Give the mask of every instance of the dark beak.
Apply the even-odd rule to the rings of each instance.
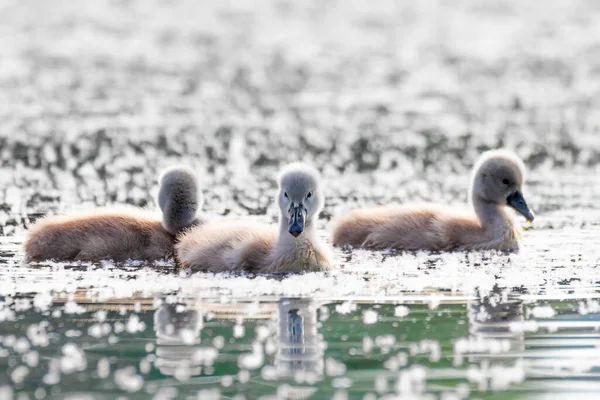
[[[297,237],[303,232],[304,228],[304,208],[302,204],[300,204],[297,206],[292,208],[291,211],[289,220],[288,231],[292,236]]]
[[[507,204],[513,208],[527,219],[527,221],[532,222],[535,217],[533,213],[528,206],[521,192],[517,191],[507,197]]]

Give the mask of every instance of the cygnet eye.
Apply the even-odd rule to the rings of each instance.
[[[505,179],[502,180],[502,183],[506,185],[509,185],[510,183],[510,181],[509,180],[505,178]]]
[[[312,196],[312,192],[310,192],[307,194],[307,198],[313,197]]]
[[[288,198],[288,196],[287,192],[284,192],[285,199],[286,198]]]

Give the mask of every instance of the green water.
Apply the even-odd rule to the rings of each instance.
[[[587,398],[600,388],[598,354],[600,320],[597,314],[581,315],[582,304],[599,304],[573,300],[529,305],[514,294],[503,302],[500,295],[464,301],[441,297],[441,304],[411,300],[410,296],[398,304],[370,302],[319,302],[307,299],[281,299],[277,301],[227,302],[196,301],[168,304],[169,298],[72,305],[65,305],[59,300],[45,312],[27,309],[23,299],[13,299],[14,303],[2,309],[18,309],[12,322],[0,324],[0,383],[11,385],[0,390],[3,395],[13,392],[14,398],[87,398],[100,399],[123,398],[224,398],[267,399],[272,398],[373,399],[392,394],[401,398],[450,399],[473,398],[491,399],[544,398],[544,394],[563,393],[570,398]]]

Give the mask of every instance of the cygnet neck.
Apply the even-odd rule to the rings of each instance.
[[[316,225],[311,217],[309,220],[308,217],[305,221],[304,231],[297,237],[295,237],[289,233],[288,229],[288,220],[287,216],[281,213],[279,219],[279,230],[278,245],[285,246],[296,246],[298,241],[309,241],[315,239],[317,234]]]
[[[489,231],[503,230],[506,228],[506,224],[510,221],[510,217],[506,213],[503,206],[494,202],[491,202],[473,194],[472,197],[472,205],[477,216],[482,226],[486,231],[491,232]]]

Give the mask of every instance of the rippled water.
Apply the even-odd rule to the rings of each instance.
[[[600,388],[600,299],[598,280],[600,221],[600,112],[600,8],[595,1],[516,2],[504,1],[308,1],[220,2],[95,0],[84,5],[30,0],[0,2],[0,399],[229,398],[444,399],[597,398]],[[28,226],[42,214],[119,203],[152,206],[158,170],[173,163],[191,164],[201,176],[208,215],[274,222],[274,174],[281,165],[300,158],[319,167],[327,184],[327,199],[320,223],[325,239],[331,217],[359,205],[420,200],[457,204],[466,203],[469,171],[482,150],[507,146],[523,158],[529,171],[525,194],[538,217],[525,233],[522,253],[382,253],[336,250],[337,271],[299,275],[193,274],[175,269],[173,262],[23,265],[20,247]]]
[[[0,314],[2,323],[0,365],[12,383],[0,389],[4,397],[14,390],[40,398],[110,398],[123,394],[128,398],[230,398],[239,394],[247,398],[373,398],[395,392],[401,398],[548,398],[552,397],[591,398],[600,390],[598,336],[600,306],[594,290],[576,295],[565,287],[556,293],[532,296],[521,290],[507,291],[495,290],[482,297],[438,292],[343,300],[257,296],[240,300],[225,295],[218,299],[169,295],[115,297],[101,301],[93,300],[80,287],[75,293],[22,295],[6,299]]]

